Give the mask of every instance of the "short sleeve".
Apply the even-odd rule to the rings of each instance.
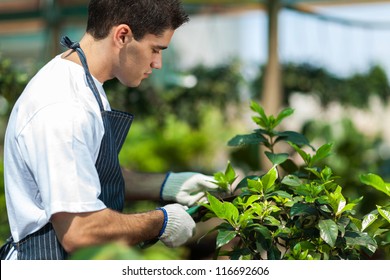
[[[36,201],[46,212],[47,218],[58,212],[70,212],[74,213],[96,211],[106,208],[103,202],[98,199],[100,192],[100,183],[95,164],[104,130],[100,117],[93,112],[89,112],[76,102],[59,102],[45,107],[32,116],[17,138],[19,147],[23,157],[38,187]]]

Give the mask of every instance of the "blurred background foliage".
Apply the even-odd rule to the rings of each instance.
[[[247,172],[262,170],[258,147],[249,147],[236,149],[228,148],[226,142],[235,135],[248,132],[248,105],[250,99],[259,99],[258,92],[262,85],[263,71],[264,67],[260,67],[259,76],[252,80],[248,80],[243,77],[240,63],[234,60],[225,65],[208,68],[200,65],[191,69],[178,73],[176,79],[163,85],[155,85],[152,80],[147,80],[141,87],[131,89],[123,87],[115,80],[106,83],[105,87],[113,108],[132,112],[136,117],[121,153],[120,158],[123,166],[134,170],[150,172],[183,171],[193,170],[211,174],[223,170],[228,160],[238,169]],[[328,159],[327,163],[340,178],[340,184],[345,186],[346,196],[352,198],[363,196],[367,198],[359,210],[363,215],[374,209],[376,204],[385,204],[380,194],[361,185],[358,178],[360,174],[370,172],[380,174],[386,181],[390,180],[390,156],[386,149],[388,145],[380,134],[367,135],[364,131],[358,129],[352,119],[345,116],[335,120],[328,120],[322,117],[300,122],[298,130],[306,135],[312,143],[334,142],[334,155]],[[283,66],[283,91],[285,95],[284,106],[291,106],[290,101],[296,93],[306,96],[316,96],[321,108],[333,107],[337,104],[367,110],[370,98],[377,97],[383,105],[387,103],[389,94],[389,83],[384,70],[377,66],[372,67],[370,71],[343,78],[337,77],[324,69],[306,64],[299,65],[289,64]],[[135,248],[128,249],[120,244],[109,244],[105,246],[85,249],[75,254],[73,259],[199,259],[210,258],[213,253],[214,242],[203,239],[199,242],[195,240],[187,246],[173,250],[157,244],[146,250]],[[13,69],[11,60],[0,56],[0,97],[1,131],[4,132],[9,113],[14,103],[32,74]],[[5,205],[3,175],[0,179],[0,240],[5,240],[9,234]],[[127,205],[126,211],[138,211],[155,208],[156,202],[141,202]],[[208,230],[207,226],[199,225],[201,233]],[[1,160],[0,169],[1,176],[3,171],[3,165]]]

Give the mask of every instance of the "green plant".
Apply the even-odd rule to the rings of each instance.
[[[370,213],[361,220],[356,216],[354,208],[363,198],[350,201],[342,194],[342,188],[337,182],[337,178],[329,166],[322,166],[321,162],[331,154],[332,144],[328,142],[317,149],[313,148],[303,134],[291,131],[279,131],[275,128],[287,117],[294,113],[290,108],[285,109],[276,117],[266,115],[262,107],[253,101],[250,108],[258,114],[252,118],[260,128],[250,134],[237,136],[229,141],[229,146],[236,146],[252,144],[259,144],[267,147],[266,156],[274,166],[261,176],[247,176],[237,184],[239,194],[231,201],[208,194],[208,203],[202,205],[209,210],[203,218],[206,220],[216,216],[223,222],[210,231],[217,230],[216,247],[216,256],[228,256],[232,259],[358,259],[371,257],[378,248],[376,237],[389,230],[388,212],[381,214],[383,221],[376,229],[370,221]],[[236,177],[235,172],[229,163],[225,173],[216,173],[215,178],[218,185],[226,189],[226,184],[232,184]],[[275,153],[275,146],[283,142],[287,143],[292,149],[285,153]],[[292,160],[291,151],[299,155],[303,162],[300,166]],[[232,245],[230,250],[221,250],[228,244]],[[378,212],[388,211],[388,209],[379,207]]]

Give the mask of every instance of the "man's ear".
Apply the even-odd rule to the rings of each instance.
[[[114,43],[117,47],[121,48],[126,44],[133,40],[133,35],[131,29],[128,25],[124,24],[117,25],[119,26],[114,27],[113,34]]]

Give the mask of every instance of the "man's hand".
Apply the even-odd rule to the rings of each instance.
[[[189,172],[183,172],[179,173],[169,173],[166,178],[161,188],[161,198],[165,201],[172,201],[177,202],[184,205],[192,206],[199,202],[207,202],[206,192],[214,191],[218,189],[218,186],[213,182],[215,181],[213,177],[204,175],[199,173]]]
[[[196,225],[194,221],[190,215],[186,211],[187,207],[179,204],[169,204],[165,206],[160,208],[158,208],[164,212],[164,224],[161,230],[159,235],[159,239],[168,247],[177,247],[182,245],[190,239],[193,235],[195,231]]]

